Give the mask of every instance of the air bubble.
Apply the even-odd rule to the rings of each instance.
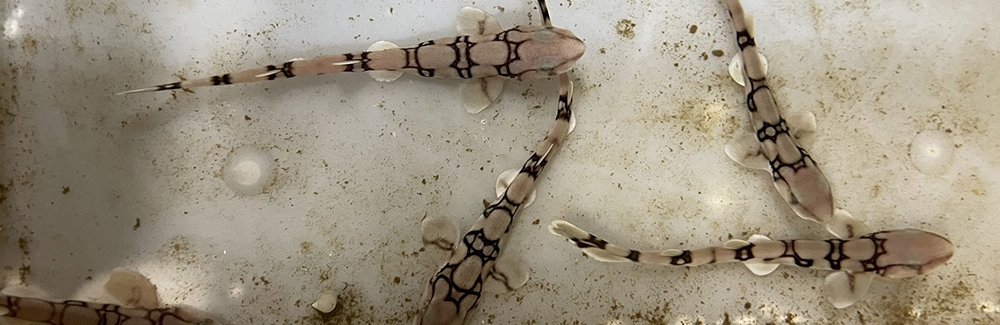
[[[263,190],[264,185],[268,183],[273,175],[274,167],[273,159],[268,153],[256,148],[244,147],[236,150],[230,157],[223,171],[223,178],[227,186],[240,193],[246,195],[253,195],[260,194]]]
[[[955,147],[948,135],[940,131],[924,131],[916,135],[910,146],[910,158],[916,168],[923,173],[933,175],[939,175],[945,173],[950,167],[954,155]]]

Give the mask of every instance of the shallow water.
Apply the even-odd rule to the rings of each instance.
[[[450,2],[236,1],[115,2],[70,0],[50,3],[0,2],[4,24],[0,76],[0,264],[14,283],[21,279],[53,298],[88,297],[90,288],[114,267],[132,267],[152,278],[164,302],[190,304],[223,316],[233,323],[320,324],[309,305],[324,289],[341,292],[339,309],[327,322],[337,324],[410,323],[426,281],[439,263],[421,248],[419,225],[423,216],[448,216],[467,228],[491,194],[497,174],[520,165],[549,126],[556,107],[555,81],[508,82],[500,101],[476,116],[465,113],[458,100],[457,82],[408,76],[387,85],[360,74],[312,77],[184,92],[113,96],[117,91],[313,56],[361,50],[381,39],[402,45],[454,34],[455,13],[466,4],[494,13],[503,26],[540,23],[533,1]],[[1000,42],[997,2],[880,4],[827,1],[776,3],[748,0],[743,5],[755,15],[758,46],[768,58],[770,82],[785,110],[814,111],[820,132],[811,153],[832,183],[839,204],[874,229],[915,227],[945,234],[958,251],[946,267],[926,277],[874,284],[864,302],[836,311],[817,291],[825,272],[785,268],[761,278],[734,264],[687,269],[597,263],[544,229],[550,220],[564,218],[615,242],[641,248],[700,247],[760,232],[773,238],[828,237],[822,227],[797,219],[773,189],[767,173],[745,169],[727,158],[722,148],[734,133],[748,131],[739,88],[726,70],[736,48],[728,18],[720,2],[549,2],[553,24],[570,29],[587,42],[588,52],[575,67],[577,127],[540,179],[537,201],[520,215],[507,252],[519,254],[533,269],[528,285],[510,294],[485,295],[472,323],[690,324],[821,323],[991,323],[999,320],[996,280],[1000,201],[1000,126],[996,119]],[[257,195],[244,195],[225,184],[225,168],[237,148],[258,148],[274,159],[274,175]]]

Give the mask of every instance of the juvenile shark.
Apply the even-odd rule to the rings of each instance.
[[[811,144],[816,129],[815,116],[808,112],[791,115],[788,120],[783,117],[765,77],[765,66],[758,52],[754,38],[752,17],[745,13],[738,0],[723,0],[731,18],[740,52],[738,56],[742,62],[742,72],[745,90],[747,107],[754,132],[737,135],[725,148],[727,155],[740,164],[755,169],[770,170],[775,188],[795,213],[801,218],[823,224],[829,232],[840,238],[853,238],[870,231],[867,227],[844,210],[835,208],[833,194],[829,183],[816,162],[803,147]]]
[[[468,111],[475,113],[485,108],[499,96],[505,79],[527,80],[555,76],[570,70],[585,52],[585,44],[569,30],[552,26],[543,0],[538,2],[543,14],[543,26],[517,26],[503,31],[496,20],[482,10],[466,7],[460,11],[457,25],[460,35],[421,42],[417,46],[401,48],[392,43],[381,41],[374,44],[366,51],[311,58],[297,58],[278,64],[191,80],[175,82],[121,92],[118,94],[128,94],[225,85],[291,78],[299,76],[328,74],[344,72],[368,72],[379,81],[393,81],[404,73],[410,73],[425,77],[467,79],[460,87],[462,103]]]
[[[897,279],[927,274],[943,266],[954,255],[954,247],[948,239],[937,234],[917,229],[906,229],[873,232],[853,239],[799,240],[773,240],[761,235],[753,235],[747,240],[731,239],[719,247],[710,247],[692,250],[670,249],[659,251],[640,251],[612,244],[566,221],[556,219],[547,227],[551,233],[568,239],[589,256],[600,262],[629,262],[673,266],[697,266],[711,264],[739,262],[745,264],[754,274],[763,275],[771,273],[781,264],[812,269],[834,271],[825,278],[823,286],[826,296],[836,308],[846,308],[864,297],[874,277]]]

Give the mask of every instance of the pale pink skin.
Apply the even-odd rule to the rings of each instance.
[[[854,237],[867,229],[854,219],[844,220],[835,215],[834,199],[830,184],[816,162],[796,140],[783,117],[765,78],[764,68],[753,37],[752,22],[745,14],[739,1],[725,0],[725,4],[730,13],[743,63],[744,86],[750,119],[756,138],[760,143],[760,154],[768,163],[773,179],[775,188],[783,199],[800,218],[826,225],[828,229],[843,229],[835,232],[836,235],[846,238]]]
[[[448,260],[429,281],[422,298],[424,302],[420,315],[414,321],[414,325],[453,325],[462,324],[475,310],[478,299],[482,297],[483,282],[491,276],[496,262],[495,258],[499,255],[517,211],[523,207],[530,194],[534,190],[536,178],[551,158],[555,156],[565,137],[571,131],[571,122],[572,84],[567,73],[559,76],[560,95],[559,108],[555,122],[544,139],[537,144],[530,157],[499,198],[488,207],[468,232],[460,237],[462,241],[451,249],[451,253]],[[497,242],[496,248],[490,248],[485,242]],[[507,291],[515,288],[508,283]],[[489,260],[483,264],[484,256],[488,256]],[[470,237],[473,244],[466,244]]]
[[[0,294],[0,306],[6,308],[8,312],[4,317],[10,317],[22,320],[59,325],[95,325],[102,324],[102,318],[109,324],[114,324],[119,320],[129,318],[122,325],[213,325],[222,323],[209,318],[202,313],[193,309],[184,307],[171,307],[147,309],[143,308],[134,308],[89,302],[75,301],[68,301],[58,302],[35,298],[9,296]]]
[[[552,233],[566,238],[577,244],[585,253],[602,262],[626,262],[678,266],[695,266],[733,262],[774,264],[803,267],[820,270],[837,271],[846,271],[854,274],[871,273],[888,278],[902,278],[926,274],[940,268],[954,255],[954,246],[949,240],[935,233],[914,229],[905,229],[874,232],[854,239],[842,240],[838,239],[822,240],[791,239],[779,240],[750,238],[750,242],[739,240],[732,240],[723,245],[690,250],[675,249],[640,251],[607,242],[565,221],[556,220],[549,228]],[[798,265],[795,261],[813,261],[807,266]],[[829,256],[839,257],[830,261]]]
[[[484,78],[496,76],[521,80],[552,77],[569,71],[582,56],[586,48],[585,44],[569,30],[548,26],[518,26],[496,34],[453,36],[422,43],[414,47],[377,50],[303,59],[295,59],[279,64],[209,77],[166,84],[122,92],[121,94],[195,88],[272,80],[308,75],[317,75],[347,72],[382,71],[397,71],[437,78]],[[455,47],[462,49],[456,59]],[[456,67],[451,66],[457,59],[460,64]],[[468,65],[470,61],[475,65]]]
[[[640,251],[610,243],[565,221],[555,220],[549,227],[550,232],[568,239],[589,256],[601,262],[625,262],[688,267],[724,263],[744,263],[752,269],[765,270],[753,272],[761,275],[770,273],[779,265],[784,265],[829,271],[844,272],[852,276],[863,275],[896,279],[928,274],[942,267],[954,254],[954,246],[949,240],[938,234],[916,229],[906,229],[874,232],[851,239],[805,240],[775,240],[754,236],[747,240],[730,240],[723,245],[689,250],[673,249]],[[864,291],[856,291],[857,297],[863,296]],[[866,285],[863,289],[851,288],[852,292],[856,290],[868,290]]]

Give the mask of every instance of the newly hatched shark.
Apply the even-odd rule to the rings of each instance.
[[[547,227],[551,233],[569,239],[587,255],[601,262],[626,262],[678,266],[696,266],[715,263],[742,262],[756,275],[771,274],[780,264],[813,269],[835,271],[826,277],[823,286],[826,296],[836,308],[845,308],[863,298],[875,276],[895,279],[927,274],[942,266],[952,257],[954,248],[949,240],[937,234],[915,229],[880,231],[847,240],[839,239],[815,240],[773,240],[761,235],[753,235],[747,240],[729,240],[720,247],[711,247],[693,250],[670,249],[662,251],[639,251],[612,244],[563,220],[555,220]]]
[[[160,91],[253,82],[300,76],[345,72],[369,72],[376,80],[388,82],[396,79],[406,72],[425,77],[468,79],[459,86],[462,102],[468,112],[475,113],[487,107],[499,96],[506,78],[524,80],[555,76],[570,70],[585,51],[585,44],[569,30],[553,27],[546,15],[544,26],[518,26],[506,30],[490,15],[479,9],[465,7],[460,10],[457,27],[461,35],[422,42],[414,47],[401,48],[392,43],[381,41],[374,44],[366,51],[305,59],[299,58],[279,64],[199,79],[163,84],[151,87],[126,91],[118,94]],[[539,1],[540,10],[546,11],[544,1]]]
[[[526,265],[518,259],[508,254],[500,255],[516,214],[521,207],[529,204],[529,197],[533,196],[535,179],[555,153],[565,137],[573,128],[572,105],[573,85],[567,72],[559,75],[559,107],[555,122],[544,140],[538,143],[532,154],[499,197],[484,210],[472,228],[461,237],[457,237],[457,229],[452,223],[439,219],[424,219],[423,224],[423,240],[426,245],[433,245],[450,251],[449,259],[430,280],[423,295],[423,307],[414,325],[452,325],[463,324],[476,307],[483,292],[508,292],[521,286],[529,279]],[[497,183],[503,183],[505,177],[501,176]]]
[[[729,12],[734,27],[739,48],[748,110],[754,133],[745,133],[735,137],[725,148],[727,155],[740,164],[751,168],[771,171],[775,188],[796,214],[801,218],[823,224],[830,233],[842,239],[854,238],[871,230],[844,210],[835,208],[830,184],[816,163],[803,147],[811,144],[816,132],[815,116],[808,112],[790,115],[788,120],[783,118],[765,77],[765,65],[755,46],[752,17],[745,13],[739,0],[722,0]]]
[[[0,293],[0,318],[11,318],[23,321],[56,325],[104,325],[108,324],[123,325],[207,325],[224,324],[224,322],[213,319],[206,313],[189,306],[161,307],[157,296],[156,287],[144,276],[135,271],[122,268],[115,268],[104,288],[112,299],[120,301],[124,304],[102,303],[75,300],[53,301],[29,296],[38,296],[34,289],[23,287],[6,288],[4,293]],[[16,295],[9,291],[24,291],[23,295]]]
[[[575,120],[571,109],[573,98],[573,84],[568,73],[558,75],[559,87],[559,105],[554,124],[544,139],[538,143],[529,158],[509,182],[501,175],[497,182],[507,184],[494,202],[486,207],[469,231],[460,237],[454,224],[441,218],[425,218],[422,223],[423,234],[422,239],[425,245],[439,247],[451,252],[448,260],[429,281],[422,297],[421,312],[413,322],[417,325],[462,325],[474,311],[484,291],[497,293],[511,291],[525,284],[528,278],[527,266],[517,258],[509,254],[501,254],[516,214],[521,207],[527,206],[533,193],[536,179],[551,158],[555,155],[567,134],[573,130]],[[543,1],[539,2],[547,26],[549,18]]]
[[[97,303],[71,300],[58,302],[35,298],[12,296],[0,294],[0,317],[8,317],[21,320],[56,325],[99,325],[112,324],[135,325],[212,325],[221,323],[205,317],[199,313],[184,307],[170,307],[149,309],[138,307],[128,307],[112,304]]]

